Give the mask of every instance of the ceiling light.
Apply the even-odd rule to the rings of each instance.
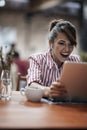
[[[5,0],[0,0],[0,7],[4,7],[5,5]]]

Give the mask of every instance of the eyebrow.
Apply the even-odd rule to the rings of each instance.
[[[67,41],[60,39],[62,40],[60,40],[57,42],[63,41],[61,42],[65,42]]]
[[[67,41],[60,39],[58,42],[58,43],[62,41],[63,43],[67,42]],[[72,44],[70,43],[72,42],[68,41],[69,44]]]

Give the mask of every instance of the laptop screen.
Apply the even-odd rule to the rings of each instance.
[[[81,102],[79,101],[83,102],[82,101],[86,102],[87,100],[87,63],[85,62],[78,62],[80,63],[72,62],[65,62],[64,65],[63,70],[61,74],[61,78],[60,78],[62,83],[64,84],[67,90],[68,94],[69,101],[77,101]]]

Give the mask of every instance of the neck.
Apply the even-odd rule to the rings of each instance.
[[[52,54],[52,53],[51,51],[51,56],[52,58],[56,63],[59,68],[62,66],[63,62],[59,61],[56,57],[56,56]]]

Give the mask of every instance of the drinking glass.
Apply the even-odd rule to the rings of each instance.
[[[1,81],[0,94],[0,98],[10,99],[12,94],[12,83],[10,70],[2,70],[1,77]]]

